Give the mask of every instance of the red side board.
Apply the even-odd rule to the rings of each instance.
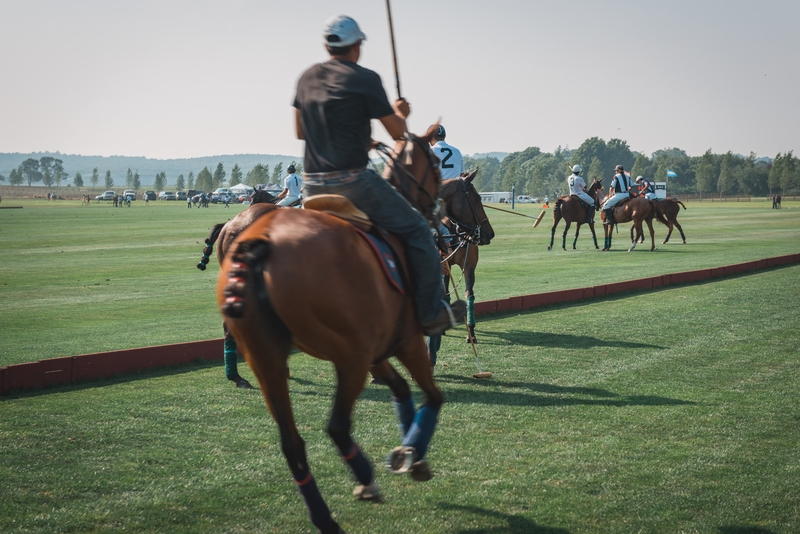
[[[104,378],[124,373],[162,367],[166,367],[189,363],[193,361],[221,359],[223,352],[223,339],[134,349],[41,360],[34,362],[8,366],[0,369],[0,384],[2,394],[21,389],[39,389],[43,387],[69,383],[94,378]]]

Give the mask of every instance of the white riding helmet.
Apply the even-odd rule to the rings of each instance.
[[[580,174],[582,171],[582,169],[580,165],[577,164],[572,167],[572,172],[576,174]]]
[[[635,181],[637,183],[641,182],[643,179],[643,175],[642,177],[641,175],[637,177]]]

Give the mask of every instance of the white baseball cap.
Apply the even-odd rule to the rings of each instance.
[[[350,46],[362,40],[366,40],[366,36],[360,29],[356,21],[351,17],[344,15],[340,15],[332,18],[326,22],[323,32],[323,37],[326,44],[334,48]]]

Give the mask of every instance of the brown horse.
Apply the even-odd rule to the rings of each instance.
[[[586,218],[587,214],[585,204],[576,197],[568,196],[563,196],[558,198],[554,206],[553,214],[554,218],[554,223],[551,230],[551,240],[547,250],[552,250],[555,233],[557,227],[562,218],[566,221],[566,226],[562,236],[562,249],[566,251],[566,237],[570,227],[573,222],[577,222],[576,233],[573,242],[573,250],[576,250],[576,244],[579,234],[581,225],[586,224]],[[602,180],[595,178],[589,187],[587,194],[594,199],[596,190],[601,188],[602,184]],[[591,231],[596,250],[599,248],[594,227],[594,220],[588,223]]]
[[[614,226],[619,223],[632,222],[636,233],[631,243],[630,252],[634,249],[640,236],[643,237],[642,221],[647,223],[651,239],[651,251],[655,250],[654,233],[652,222],[654,216],[663,224],[669,224],[663,213],[656,203],[642,196],[638,196],[614,206],[612,211],[614,224],[606,224],[606,214],[604,209],[601,213],[601,218],[604,224],[605,241],[603,251],[608,251],[611,247]],[[596,199],[601,205],[606,197],[602,189],[596,192]]]
[[[263,397],[279,428],[281,447],[313,523],[321,532],[340,532],[314,480],[306,455],[304,442],[296,428],[288,386],[288,358],[292,346],[312,356],[334,363],[338,383],[327,431],[360,484],[354,493],[360,499],[378,500],[380,496],[369,461],[350,436],[352,410],[370,371],[390,387],[403,434],[402,446],[392,451],[386,465],[395,473],[408,472],[417,480],[428,480],[431,475],[425,457],[443,399],[434,382],[421,329],[411,296],[398,291],[387,279],[370,245],[353,225],[329,213],[307,209],[271,209],[242,232],[225,255],[218,281],[217,298],[226,326],[230,329],[260,384]],[[419,201],[418,210],[431,219],[437,209],[442,178],[428,142],[436,129],[430,129],[424,139],[410,136],[395,145],[393,169],[396,181],[402,181]],[[409,385],[387,360],[392,354],[399,359],[425,394],[425,403],[416,411]]]
[[[448,228],[452,236],[450,245],[453,250],[445,257],[449,266],[457,265],[461,269],[465,282],[465,299],[467,303],[467,342],[477,342],[475,335],[474,294],[475,271],[478,261],[478,245],[489,245],[494,236],[494,231],[484,210],[480,195],[475,189],[473,181],[479,169],[460,177],[444,181],[442,185],[442,194],[449,220]],[[449,285],[449,276],[445,282],[446,291]]]
[[[662,244],[666,244],[669,240],[673,231],[673,227],[677,227],[680,233],[683,243],[686,244],[686,238],[681,226],[677,221],[677,215],[679,214],[681,207],[686,210],[686,206],[679,200],[671,198],[667,198],[665,199],[658,199],[654,200],[663,213],[668,223],[668,233]],[[631,239],[634,240],[634,228],[632,225],[631,230]],[[644,242],[644,235],[640,235],[639,242]]]

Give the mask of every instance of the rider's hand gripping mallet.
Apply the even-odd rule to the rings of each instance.
[[[469,336],[472,349],[475,356],[476,362],[479,372],[472,375],[474,378],[479,379],[490,378],[493,374],[490,372],[484,372],[479,361],[477,353],[474,342],[471,336]],[[453,290],[455,294],[457,300],[459,300],[459,296],[457,290],[455,281],[453,277],[452,273],[448,267],[448,273],[451,282],[453,286]]]

